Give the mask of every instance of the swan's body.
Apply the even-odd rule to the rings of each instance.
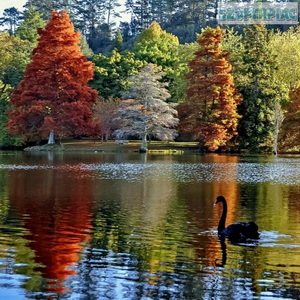
[[[259,239],[258,226],[253,222],[242,222],[234,223],[225,228],[225,225],[227,213],[227,204],[226,199],[222,196],[218,196],[216,200],[215,204],[219,203],[223,203],[223,210],[218,226],[218,234],[221,239],[222,239],[226,238],[232,242],[244,242],[248,240],[252,240]]]

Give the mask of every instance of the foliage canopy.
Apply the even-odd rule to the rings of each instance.
[[[163,30],[155,20],[150,26],[142,31],[137,40],[134,46],[134,51],[138,59],[157,65],[162,67],[167,74],[171,74],[173,72],[172,68],[174,63],[177,59],[177,50],[179,42],[177,37]]]
[[[143,142],[142,145],[141,150],[145,151],[147,148],[147,137],[154,137],[160,140],[173,140],[177,134],[175,127],[178,123],[177,112],[175,109],[176,104],[165,102],[171,96],[166,88],[166,84],[160,81],[164,75],[156,65],[148,64],[138,73],[132,76],[130,85],[128,91],[124,92],[123,96],[126,100],[121,102],[117,119],[121,124],[120,129],[116,130],[115,134],[118,138],[132,136],[136,136],[141,137]]]
[[[229,52],[222,50],[220,44],[226,31],[218,27],[214,29],[209,27],[203,31],[198,40],[199,48],[195,53],[195,57],[189,62],[190,71],[187,75],[188,82],[187,95],[187,101],[180,105],[180,113],[181,121],[180,128],[182,132],[188,135],[192,135],[192,138],[199,141],[201,146],[213,151],[217,150],[220,146],[226,146],[232,137],[237,134],[236,130],[237,128],[239,116],[237,112],[237,106],[241,100],[235,87],[232,74],[230,74],[232,67],[229,61]]]
[[[94,119],[91,107],[95,102],[97,97],[97,92],[87,85],[88,81],[93,78],[93,64],[87,60],[81,52],[79,45],[80,39],[80,34],[74,31],[74,27],[70,20],[66,11],[59,13],[53,10],[51,18],[45,29],[39,29],[40,38],[37,46],[33,51],[31,63],[27,67],[23,79],[18,86],[13,92],[10,99],[13,107],[8,124],[11,133],[23,136],[30,140],[37,140],[46,138],[52,131],[59,137],[63,136],[93,134],[95,128]]]

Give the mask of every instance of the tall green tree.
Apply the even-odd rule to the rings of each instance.
[[[149,27],[142,31],[139,37],[134,46],[134,51],[139,59],[162,67],[164,71],[168,74],[172,74],[173,70],[173,66],[174,62],[178,60],[178,56],[177,52],[179,43],[178,38],[171,34],[164,31],[156,21],[153,21]]]
[[[9,98],[13,89],[21,80],[26,66],[30,60],[30,52],[31,46],[28,41],[24,41],[17,37],[5,32],[0,32],[0,147],[4,147],[19,146],[22,141],[21,139],[9,134],[6,124],[8,120],[8,112],[11,108],[11,103]]]
[[[180,44],[178,48],[178,61],[175,62],[173,66],[173,71],[171,77],[170,91],[172,96],[172,101],[175,102],[181,103],[186,101],[186,93],[188,82],[186,76],[189,71],[189,67],[188,64],[194,57],[195,52],[197,51],[199,47],[198,43],[195,42],[193,43]]]
[[[281,83],[276,80],[275,75],[278,68],[278,63],[276,55],[270,45],[270,34],[264,25],[251,25],[245,29],[244,33],[243,42],[244,49],[241,58],[241,63],[236,69],[236,75],[237,86],[242,95],[244,100],[239,107],[239,112],[242,116],[240,121],[238,130],[240,147],[255,152],[260,151],[266,148],[271,150],[274,140],[275,114],[276,102],[281,101],[285,93]]]
[[[277,135],[274,136],[274,145],[275,145],[277,140],[280,148],[280,150],[287,151],[296,150],[298,146],[299,134],[298,136],[299,128],[299,118],[297,119],[299,112],[299,95],[300,69],[300,26],[290,27],[286,32],[278,31],[271,33],[270,48],[276,50],[278,64],[278,68],[274,74],[277,82],[283,87],[286,93],[285,98],[283,98],[281,102],[284,112],[282,112],[282,108],[277,106],[280,110],[275,110],[275,124],[280,125],[282,122],[282,128],[279,126]]]
[[[105,0],[105,11],[106,15],[105,22],[110,26],[115,25],[115,20],[120,17],[120,15],[117,9],[117,7],[118,9],[121,5],[118,0]]]
[[[8,84],[14,87],[19,83],[23,75],[26,65],[30,62],[31,44],[27,41],[21,40],[20,38],[9,34],[10,33],[0,32],[0,79],[4,84]]]
[[[113,43],[112,39],[113,33],[113,28],[107,24],[103,23],[98,25],[96,29],[95,34],[93,37],[87,37],[89,45],[94,52],[95,53],[99,53],[108,54],[112,51],[113,47]]]
[[[30,42],[32,44],[33,48],[37,45],[37,40],[39,36],[38,33],[38,28],[44,28],[46,24],[46,23],[43,19],[41,14],[32,7],[29,8],[29,9],[25,11],[24,15],[24,19],[21,25],[17,28],[16,33],[16,35],[20,37],[22,40],[26,40]]]
[[[193,0],[175,0],[173,6],[174,4],[175,10],[175,15],[173,12],[173,16],[171,20],[178,26],[189,25],[194,25],[194,29],[197,28],[204,23],[206,16],[206,4],[210,1],[206,1],[200,0],[201,1]]]
[[[192,136],[193,139],[199,141],[200,147],[205,148],[211,151],[215,151],[220,147],[226,146],[233,136],[237,135],[237,128],[239,116],[237,112],[237,106],[241,100],[236,89],[231,72],[232,67],[229,61],[230,55],[228,51],[222,49],[220,44],[226,31],[218,27],[214,29],[207,27],[198,38],[199,50],[195,52],[195,56],[189,63],[190,70],[187,75],[188,80],[187,97],[187,101],[180,105],[179,115],[180,119],[180,128],[181,132]]]
[[[288,103],[285,105],[286,110],[285,117],[283,121],[282,129],[279,136],[280,138],[279,142],[280,150],[288,152],[291,151],[295,152],[299,152],[300,150],[299,142],[300,138],[300,80],[297,86],[291,90],[289,94],[290,98]]]
[[[104,1],[96,0],[76,0],[73,6],[74,14],[74,24],[80,31],[88,40],[97,36],[97,29],[99,25],[105,22],[105,5]]]
[[[115,37],[113,41],[113,45],[115,49],[116,48],[119,52],[123,50],[123,39],[122,35],[120,31],[117,31],[115,35]]]
[[[135,36],[148,27],[153,21],[157,21],[163,28],[178,36],[182,42],[190,42],[195,40],[196,36],[196,32],[198,32],[200,27],[204,25],[206,21],[211,18],[211,8],[214,1],[194,0],[154,0],[150,1],[142,0],[127,0],[126,3],[127,12],[131,14],[131,22],[127,24],[131,29],[132,34]]]
[[[90,84],[94,89],[98,90],[100,95],[104,98],[107,99],[111,97],[115,98],[119,98],[123,92],[127,89],[129,81],[129,77],[133,75],[139,71],[146,63],[136,58],[135,54],[129,51],[125,51],[120,53],[116,48],[107,56],[100,54],[94,55],[93,60],[95,66],[95,70],[94,77]]]
[[[104,30],[103,26],[106,26],[110,31],[116,26],[115,19],[119,16],[117,8],[120,6],[119,2],[116,0],[74,0],[70,8],[72,13],[72,18],[74,21],[75,25],[88,40],[92,39],[96,39],[101,33],[103,34]]]
[[[277,68],[274,74],[278,82],[280,82],[286,86],[288,93],[290,89],[295,89],[298,85],[299,80],[300,82],[300,29],[299,25],[294,27],[290,27],[287,31],[278,31],[270,33],[269,46],[275,53],[277,57]]]
[[[4,10],[3,16],[0,19],[0,26],[4,26],[3,25],[8,27],[8,32],[11,34],[15,34],[17,27],[20,23],[21,19],[21,13],[17,8],[13,7],[12,7]]]
[[[125,4],[126,6],[127,12],[131,13],[131,25],[135,27],[134,32],[139,33],[143,30],[147,28],[153,20],[153,17],[151,11],[151,2],[147,0],[126,0]]]
[[[73,2],[76,0],[27,0],[25,7],[26,9],[32,8],[39,12],[47,22],[50,19],[52,10],[59,10],[57,11],[64,10],[68,10],[69,12],[73,12],[72,9]]]
[[[92,58],[94,54],[93,50],[90,47],[85,37],[83,36],[81,36],[80,43],[81,50],[84,55],[90,60],[92,60]]]
[[[22,138],[14,136],[15,135],[10,134],[8,130],[6,125],[8,121],[8,112],[9,112],[11,108],[11,104],[10,103],[9,98],[13,89],[12,88],[9,84],[4,84],[0,79],[0,148],[11,148],[17,146],[21,146],[23,141]]]

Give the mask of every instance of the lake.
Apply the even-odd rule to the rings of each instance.
[[[244,156],[209,154],[162,155],[130,153],[107,154],[99,153],[70,153],[56,154],[50,153],[34,154],[18,152],[0,152],[0,299],[217,299],[300,299],[300,156]],[[258,224],[261,238],[258,243],[235,245],[228,242],[220,243],[217,234],[217,226],[223,205],[212,206],[217,195],[224,195],[228,202],[227,224],[239,221],[254,221]]]

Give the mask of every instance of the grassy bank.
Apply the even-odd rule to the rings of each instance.
[[[138,152],[140,147],[141,143],[140,141],[126,141],[124,144],[113,141],[102,142],[98,140],[88,140],[85,139],[81,140],[68,140],[62,141],[60,146],[56,145],[51,145],[37,146],[26,148],[25,151],[65,151],[72,152],[70,151],[97,152],[108,152],[106,153],[115,152]],[[179,153],[180,151],[191,150],[198,150],[197,143],[193,142],[170,142],[152,141],[148,147],[150,153],[167,153],[165,152],[174,153]]]
[[[141,146],[141,142],[135,140],[125,141],[125,143],[119,143],[113,140],[105,142],[101,142],[100,140],[84,139],[79,140],[75,139],[70,139],[66,140],[62,140],[61,145],[47,145],[30,147],[23,150],[28,151],[36,151],[75,152],[73,151],[82,152],[102,152],[107,153],[130,152],[138,152]],[[152,141],[148,146],[148,152],[156,154],[178,154],[189,151],[199,151],[198,142],[172,142]],[[293,149],[286,151],[279,151],[280,154],[298,154],[300,153],[299,149]],[[250,153],[245,151],[241,151],[241,153]]]

